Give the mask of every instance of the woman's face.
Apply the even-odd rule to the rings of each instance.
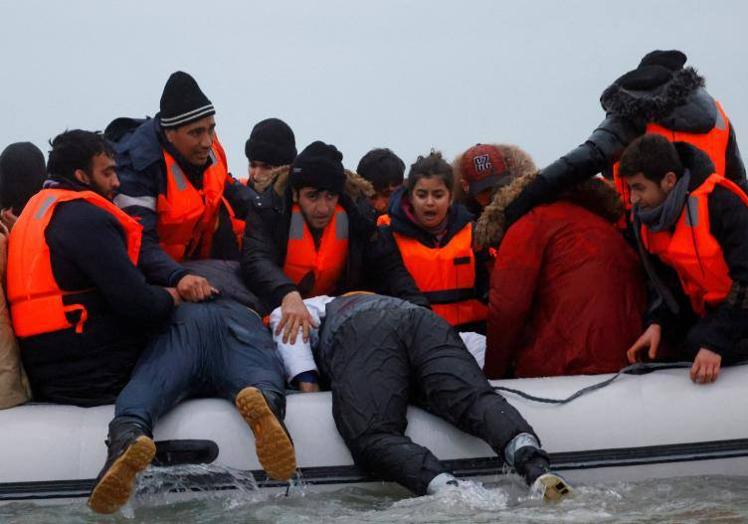
[[[445,218],[449,209],[451,198],[451,194],[442,178],[436,176],[420,178],[411,191],[410,197],[416,219],[419,225],[424,228],[433,228],[439,225]]]

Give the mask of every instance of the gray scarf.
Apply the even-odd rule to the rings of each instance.
[[[652,232],[659,232],[668,230],[674,227],[682,211],[688,197],[688,189],[690,181],[690,172],[686,169],[681,177],[678,181],[671,192],[667,196],[664,202],[659,206],[653,209],[643,210],[636,208],[635,212],[640,221]]]

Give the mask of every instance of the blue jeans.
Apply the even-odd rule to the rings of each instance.
[[[213,302],[197,303],[186,303],[177,308],[169,324],[150,341],[138,360],[130,380],[116,400],[115,417],[137,417],[151,429],[160,417],[182,400],[192,397],[223,397],[233,402],[237,393],[245,387],[253,386],[263,391],[275,393],[284,403],[284,368],[270,333],[257,314],[232,300],[220,299]]]

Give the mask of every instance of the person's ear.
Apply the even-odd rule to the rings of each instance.
[[[678,180],[677,176],[674,172],[670,171],[665,174],[660,184],[662,189],[667,192],[670,192],[676,184]]]
[[[298,190],[294,189],[292,189],[292,199],[294,203],[298,203],[299,201],[299,194]]]
[[[87,186],[91,185],[90,184],[90,179],[88,175],[84,170],[80,169],[76,169],[74,173],[74,178],[79,182]]]
[[[173,144],[173,142],[172,138],[175,132],[173,129],[164,129],[164,135],[167,140],[169,143]]]

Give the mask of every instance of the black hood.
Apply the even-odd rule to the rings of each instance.
[[[426,245],[434,245],[434,237],[410,219],[403,209],[403,201],[408,193],[406,187],[401,187],[391,196],[389,204],[388,211],[391,221],[391,230],[409,237],[417,239]],[[474,220],[474,217],[463,204],[457,202],[453,202],[450,207],[447,216],[447,233],[442,241],[442,245],[446,244],[453,236],[461,230],[469,223]]]
[[[691,174],[688,191],[692,192],[702,185],[709,176],[715,172],[715,167],[708,155],[703,151],[688,143],[684,142],[676,142],[674,144],[683,165]]]
[[[629,85],[626,78],[630,73],[619,78],[604,91],[600,100],[605,111],[616,115],[649,122],[657,122],[672,130],[702,133],[707,132],[713,128],[717,119],[717,113],[714,101],[704,88],[704,79],[691,66],[670,73],[664,81],[646,89],[640,89],[633,85]]]

